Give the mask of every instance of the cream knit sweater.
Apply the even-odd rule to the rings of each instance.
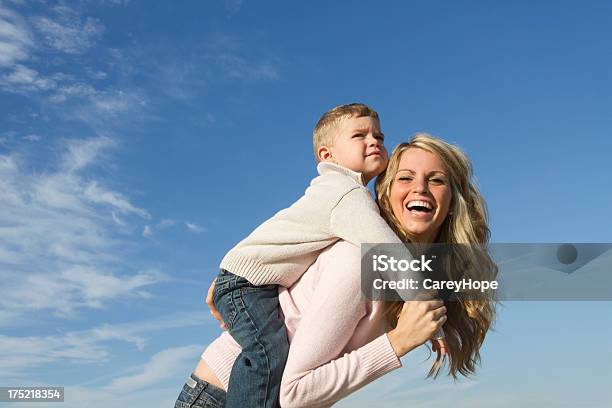
[[[222,260],[220,267],[246,279],[255,285],[278,284],[287,288],[298,280],[324,249],[340,239],[359,245],[363,243],[400,243],[400,240],[380,215],[379,210],[369,191],[363,183],[362,174],[326,161],[317,165],[319,176],[312,180],[304,195],[288,208],[282,210],[256,228],[253,232],[228,252]]]

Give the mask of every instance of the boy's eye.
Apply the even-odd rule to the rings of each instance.
[[[360,133],[356,133],[358,134],[353,135],[353,138],[357,138],[364,137],[364,134]]]

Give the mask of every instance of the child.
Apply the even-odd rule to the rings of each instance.
[[[288,352],[288,343],[283,321],[278,311],[278,285],[289,287],[302,275],[324,249],[340,239],[359,245],[363,243],[400,243],[399,239],[379,214],[378,208],[366,186],[368,182],[385,170],[388,160],[378,114],[367,105],[355,103],[333,108],[322,116],[314,129],[313,142],[319,176],[313,179],[302,197],[288,208],[282,210],[258,227],[247,237],[228,252],[221,262],[221,271],[216,279],[214,291],[214,302],[229,332],[243,350],[231,370],[225,406],[230,408],[277,407],[282,374]]]

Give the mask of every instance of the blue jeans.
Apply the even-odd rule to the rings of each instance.
[[[202,380],[192,374],[185,384],[175,404],[175,408],[223,408],[225,405],[225,391]]]
[[[278,285],[255,286],[246,280],[227,271],[221,270],[216,281],[214,293],[214,301],[232,337],[242,347],[242,351],[235,361],[231,371],[225,405],[228,408],[277,408],[281,380],[288,353],[288,341],[284,323],[279,314]]]

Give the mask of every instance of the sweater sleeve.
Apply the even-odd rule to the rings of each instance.
[[[354,188],[342,197],[332,210],[330,220],[330,230],[335,236],[359,246],[363,243],[400,243],[402,242],[380,215],[378,207],[367,189],[361,188]]]
[[[309,308],[304,311],[300,324],[293,337],[281,384],[280,399],[281,407],[326,407],[401,365],[385,334],[362,346],[346,354],[340,355],[354,335],[358,323],[366,315],[366,300],[361,293],[360,282],[360,249],[347,243],[338,243],[330,251],[330,256],[322,268],[320,280],[317,284]]]

